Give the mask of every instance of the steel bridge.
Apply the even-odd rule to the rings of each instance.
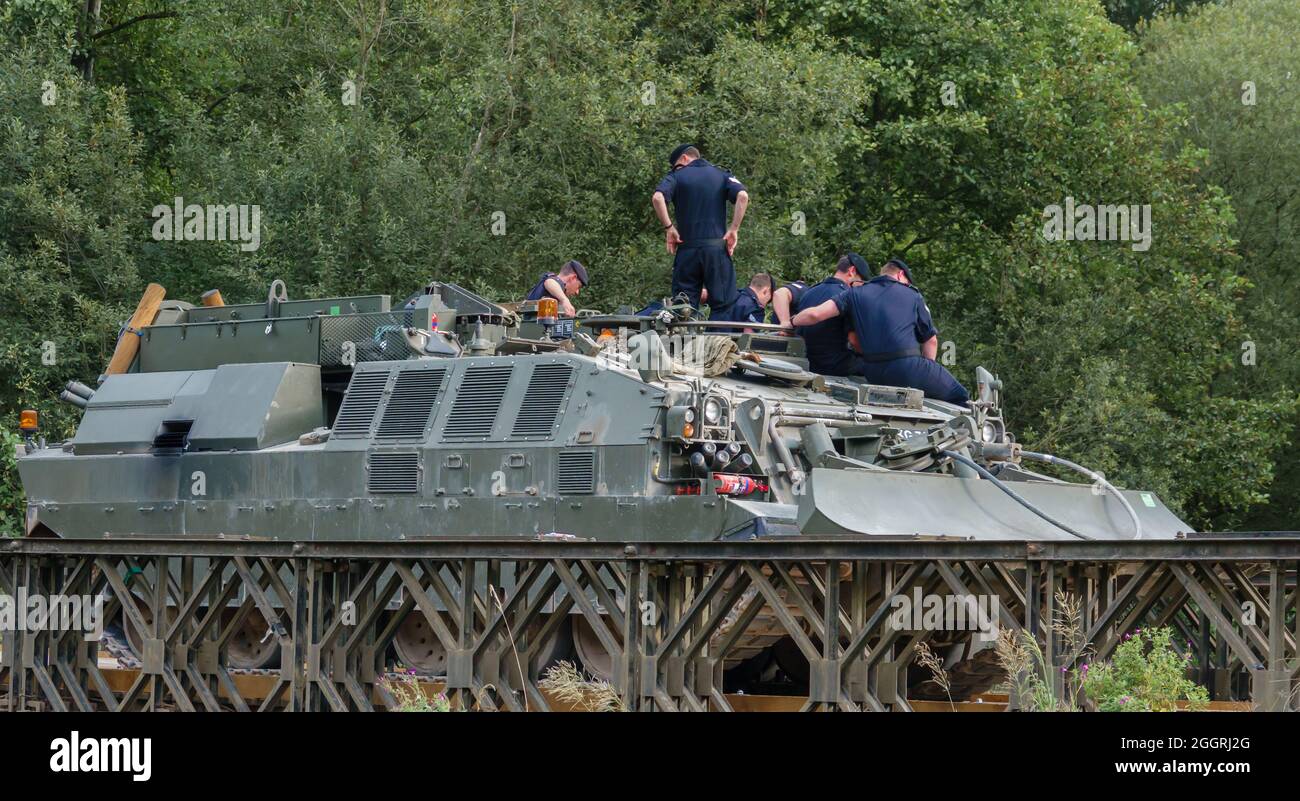
[[[9,710],[373,710],[396,705],[387,679],[389,647],[404,616],[421,615],[448,655],[443,685],[452,709],[525,711],[551,709],[540,658],[576,614],[582,616],[612,661],[610,687],[627,710],[732,710],[722,679],[727,658],[760,613],[775,621],[808,661],[805,710],[910,711],[907,673],[919,647],[935,634],[896,626],[892,599],[915,593],[996,598],[999,627],[1035,636],[1054,677],[1084,661],[1110,658],[1127,633],[1144,626],[1169,626],[1213,699],[1246,701],[1257,710],[1295,709],[1300,670],[1296,575],[1300,562],[1300,532],[1196,534],[1169,541],[1087,542],[772,539],[737,542],[616,543],[485,538],[435,541],[300,542],[173,539],[15,540],[0,545],[0,594],[103,597],[106,618],[121,616],[139,633],[139,667],[126,682],[101,666],[98,646],[77,630],[6,630],[0,660],[0,707]],[[252,698],[228,658],[233,632],[254,609],[266,620],[281,655],[269,689]],[[1087,647],[1067,648],[1053,626],[1063,596],[1077,602]]]

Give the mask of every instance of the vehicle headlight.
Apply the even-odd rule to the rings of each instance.
[[[688,408],[684,410],[684,421],[690,423],[695,421],[696,417],[694,409]]]
[[[984,442],[991,443],[997,440],[998,436],[997,427],[992,423],[985,423],[982,427],[981,435]]]
[[[705,401],[703,408],[703,413],[704,421],[710,425],[716,425],[721,420],[722,414],[722,407],[719,401],[714,398],[710,398]]]

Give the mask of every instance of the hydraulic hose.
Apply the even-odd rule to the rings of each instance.
[[[1028,510],[1054,526],[1081,540],[1091,540],[1095,539],[1079,532],[1050,516],[1015,492],[1003,482],[977,463],[965,456],[950,450],[941,450],[941,455],[965,465],[973,469],[983,478],[990,481],[1011,498]]]
[[[1035,461],[1062,466],[1076,471],[1086,476],[1102,486],[1118,499],[1129,515],[1133,523],[1135,532],[1134,539],[1141,539],[1143,534],[1141,522],[1136,512],[1126,498],[1100,474],[1071,461],[1048,454],[1025,451],[1020,452],[1021,457]]]

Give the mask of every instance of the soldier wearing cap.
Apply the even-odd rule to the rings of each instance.
[[[921,389],[927,397],[960,405],[969,402],[969,393],[943,366],[934,361],[938,347],[937,332],[923,298],[913,284],[910,269],[901,259],[892,259],[881,268],[881,274],[862,285],[814,306],[808,306],[794,316],[795,326],[811,326],[844,314],[856,338],[861,357],[863,374],[870,383]]]
[[[814,324],[797,328],[796,333],[804,339],[809,366],[812,371],[824,375],[843,377],[862,374],[862,364],[857,355],[849,349],[845,317],[836,317]],[[857,253],[850,252],[840,258],[833,275],[803,292],[794,313],[835,299],[852,288],[863,284],[871,272],[867,261]]]
[[[725,312],[737,298],[734,267],[731,258],[738,240],[738,232],[748,204],[748,195],[743,184],[731,173],[707,162],[693,145],[680,145],[669,157],[671,172],[660,181],[652,197],[652,205],[665,232],[667,249],[674,257],[671,295],[684,292],[693,306],[698,308],[702,289],[707,288],[712,317]],[[726,223],[727,202],[735,204],[730,227]],[[674,223],[666,207],[671,201],[678,220]]]
[[[569,298],[577,296],[582,288],[588,285],[588,274],[584,266],[576,260],[570,260],[561,269],[559,273],[548,272],[541,275],[538,281],[526,296],[526,300],[535,301],[549,296],[557,300],[561,314],[572,317],[577,313]]]

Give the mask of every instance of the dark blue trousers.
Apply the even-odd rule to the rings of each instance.
[[[843,347],[842,352],[823,354],[810,351],[807,355],[811,371],[822,375],[840,377],[846,377],[863,374],[863,363],[860,357]]]
[[[717,318],[735,302],[737,292],[734,265],[724,246],[688,246],[679,247],[675,256],[672,277],[672,296],[684,291],[693,306],[699,308],[701,290],[707,288],[709,297],[708,302],[712,318]]]
[[[870,383],[921,389],[926,397],[961,405],[969,402],[969,392],[951,374],[948,370],[937,362],[921,356],[909,356],[882,362],[863,362],[863,374]]]

